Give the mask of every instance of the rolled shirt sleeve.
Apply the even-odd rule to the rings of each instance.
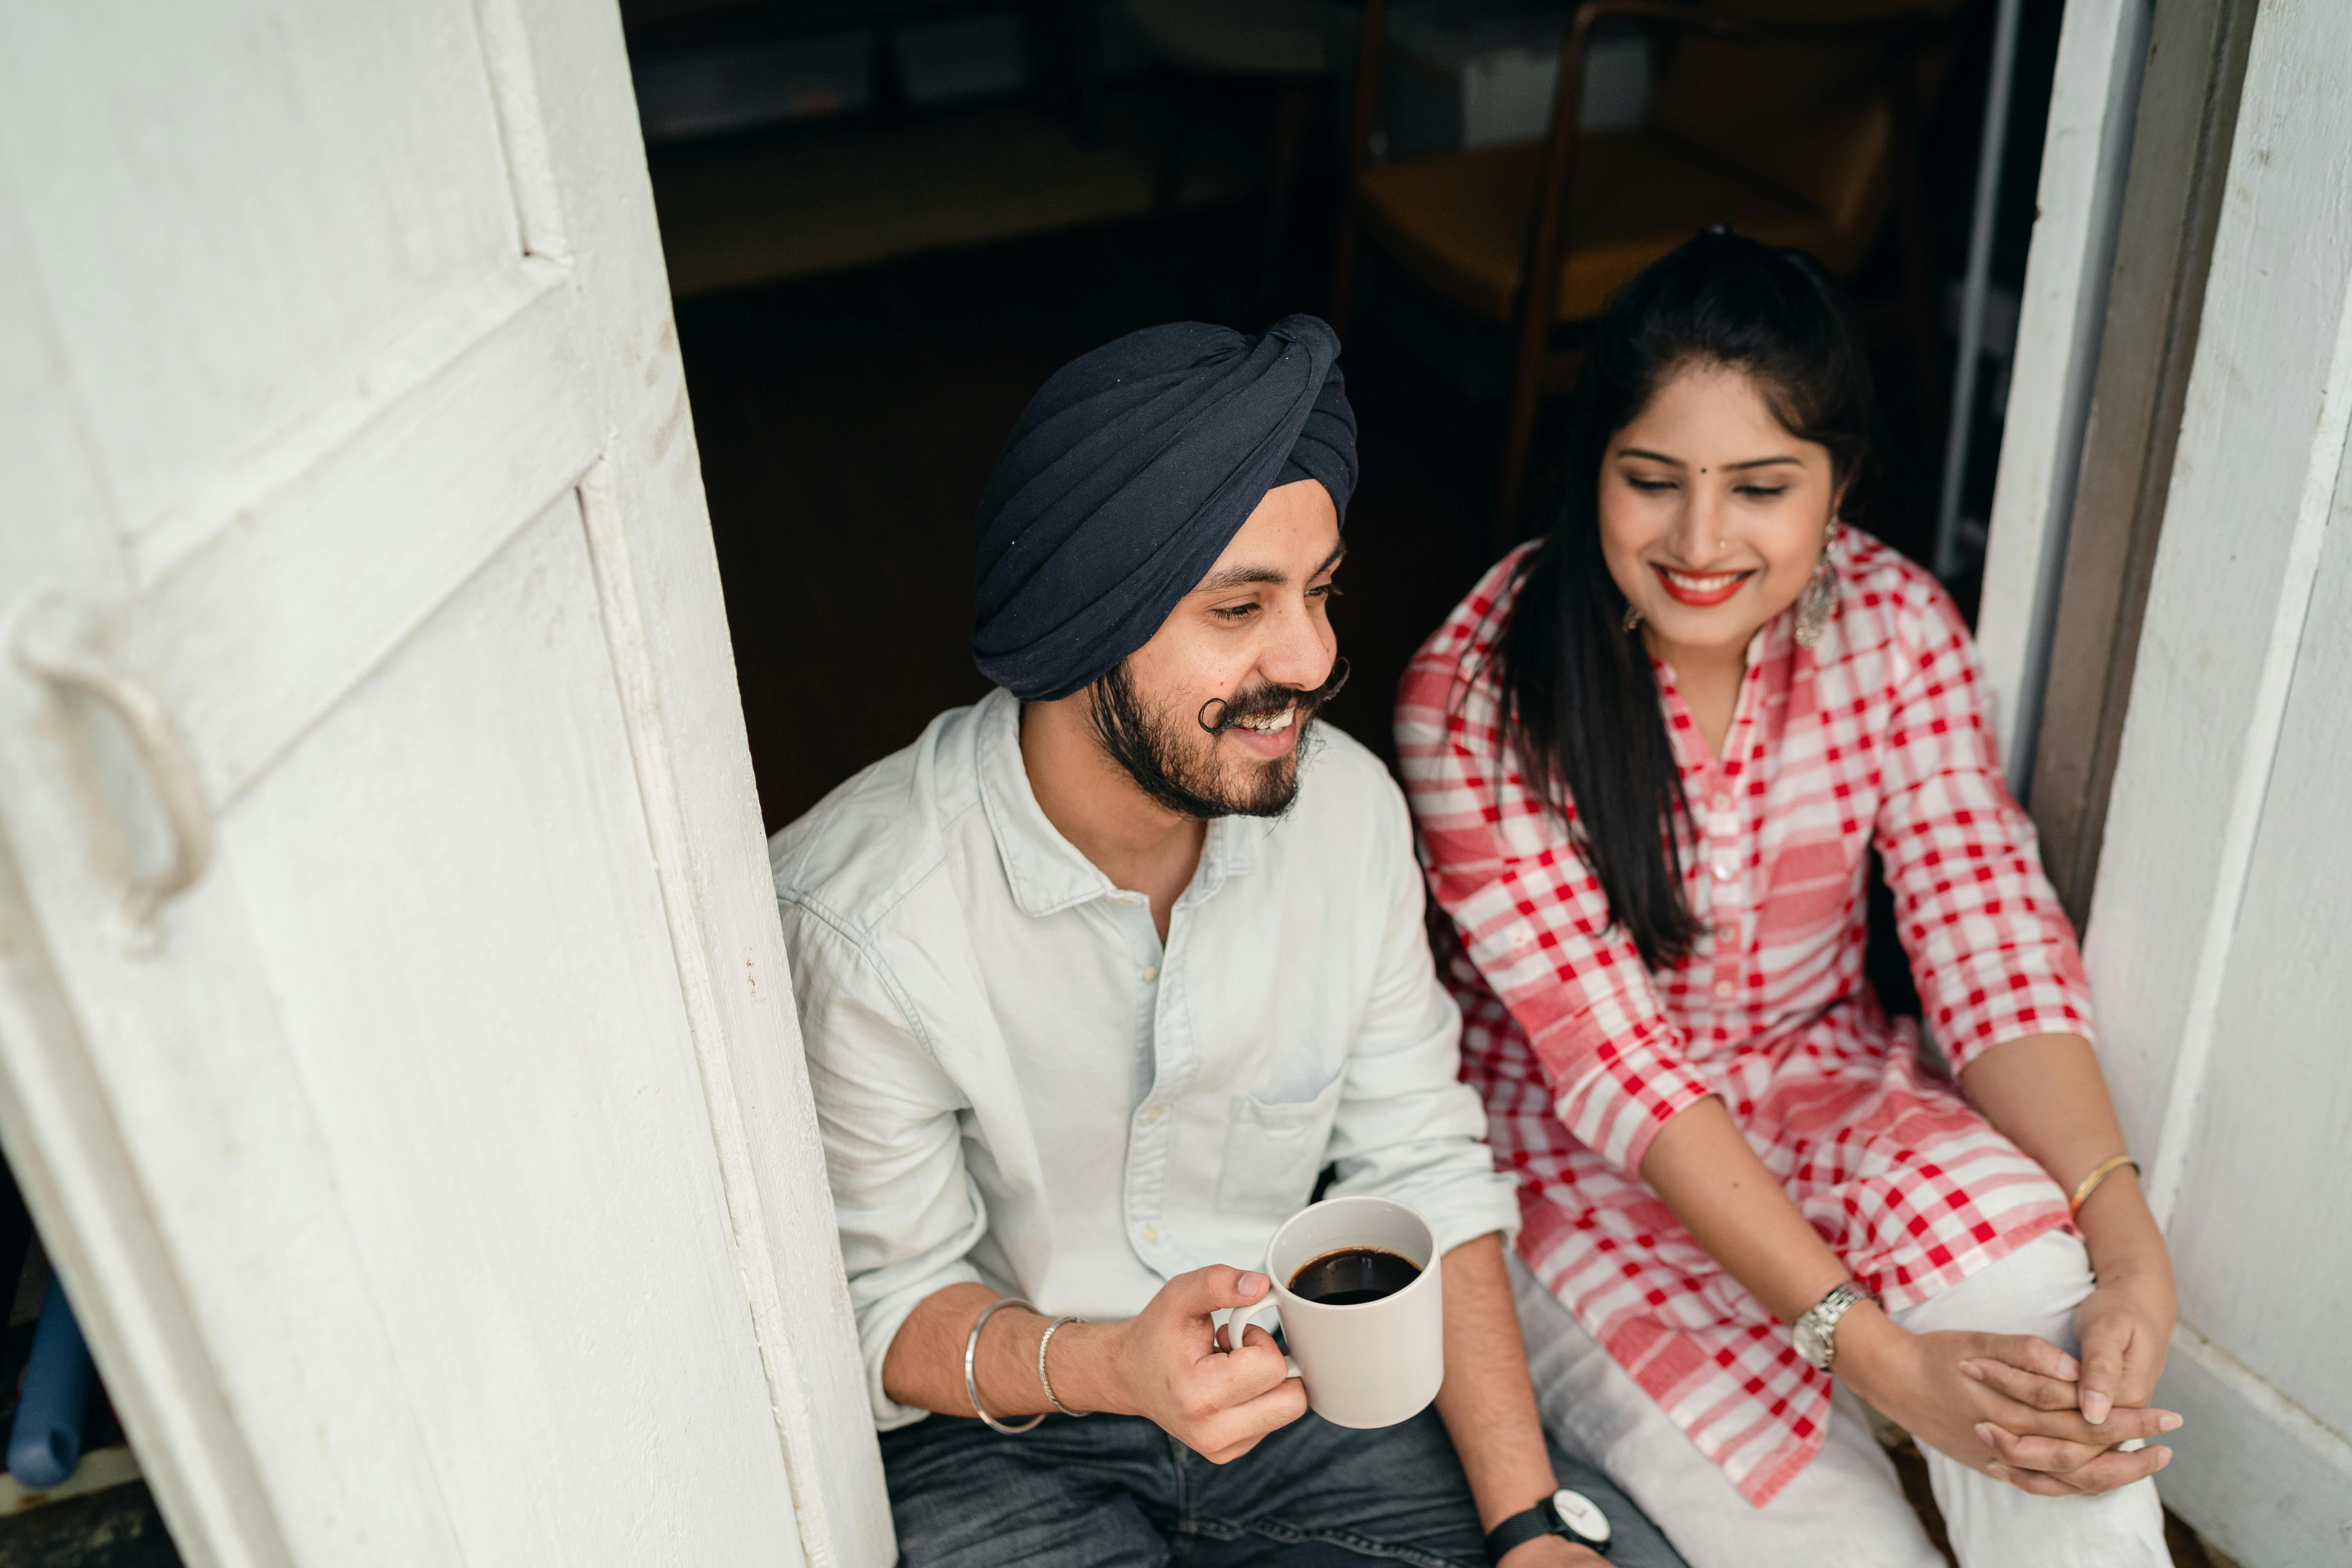
[[[1377,1195],[1409,1204],[1430,1223],[1441,1254],[1485,1234],[1500,1233],[1507,1243],[1517,1235],[1519,1212],[1513,1183],[1496,1171],[1486,1137],[1486,1112],[1476,1092],[1459,1080],[1461,1014],[1436,976],[1425,930],[1423,881],[1411,851],[1411,827],[1404,803],[1391,786],[1376,808],[1384,815],[1374,851],[1385,859],[1388,913],[1381,941],[1378,973],[1343,1069],[1343,1087],[1327,1152],[1338,1175],[1329,1195]]]
[[[968,1256],[988,1227],[987,1210],[962,1155],[960,1118],[967,1100],[939,1064],[881,964],[812,900],[786,897],[781,906],[817,1116],[871,1404],[878,1429],[888,1430],[919,1421],[928,1412],[890,1400],[883,1386],[884,1357],[901,1325],[921,1301],[946,1287],[982,1279]]]
[[[1657,995],[1632,939],[1613,923],[1600,883],[1556,826],[1548,831],[1538,801],[1516,780],[1497,776],[1511,754],[1496,730],[1491,683],[1465,675],[1461,647],[1439,639],[1424,649],[1407,671],[1395,723],[1400,755],[1434,897],[1454,922],[1471,961],[1527,1035],[1547,1077],[1558,1115],[1575,1136],[1616,1169],[1636,1177],[1650,1142],[1673,1115],[1716,1090],[1686,1058],[1685,1038]]]
[[[1927,583],[1915,588],[1895,623],[1909,666],[1896,694],[1885,741],[1884,791],[1874,833],[1895,905],[1897,927],[1932,1031],[1956,1073],[1993,1045],[2045,1032],[2093,1036],[2090,993],[2072,927],[2042,872],[2033,827],[2006,787],[1981,718],[1983,685],[1972,641],[1941,587]]]

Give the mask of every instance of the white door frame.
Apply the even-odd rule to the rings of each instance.
[[[2151,17],[2147,0],[2067,0],[2060,38],[1992,510],[1977,627],[1979,648],[1992,697],[1989,719],[2011,791],[2023,798],[2032,774],[2051,638],[2066,556],[2066,543],[2095,372]]]
[[[667,287],[617,11],[558,0],[476,0],[474,9],[525,245],[516,296],[486,301],[526,326],[556,308],[595,321],[565,399],[588,416],[542,421],[557,443],[522,457],[581,492],[596,582],[724,1194],[729,1227],[807,1562],[881,1568],[896,1555],[766,857],[721,601]],[[290,1564],[254,1454],[233,1420],[212,1349],[205,1343],[49,954],[59,933],[42,930],[12,847],[0,835],[0,1135],[191,1564]],[[130,570],[151,577],[191,558],[299,472],[243,473],[204,512],[157,531]],[[0,416],[37,423],[60,452],[76,448],[74,415],[26,353],[0,367]],[[307,421],[310,432],[342,446],[415,411],[362,392]],[[0,338],[47,342],[37,300],[0,300]],[[0,205],[0,275],[20,277],[21,237]],[[18,495],[0,527],[37,530],[39,496]]]
[[[550,201],[583,228],[629,241],[573,260],[583,292],[602,296],[606,319],[634,318],[635,331],[593,345],[592,370],[605,397],[614,458],[584,487],[592,546],[614,642],[645,650],[641,666],[618,671],[738,1249],[810,1563],[885,1568],[898,1556],[771,876],[728,625],[702,609],[723,603],[672,308],[617,6],[605,3],[598,34],[570,24],[571,0],[480,0],[492,68],[518,105],[512,124],[544,126]],[[599,113],[541,114],[537,82],[600,79]],[[584,46],[583,58],[535,59],[544,40]]]

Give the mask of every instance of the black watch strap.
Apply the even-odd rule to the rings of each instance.
[[[1556,1516],[1547,1498],[1539,1504],[1505,1520],[1485,1537],[1485,1549],[1489,1564],[1499,1563],[1505,1554],[1529,1541],[1553,1533],[1551,1521]]]
[[[1507,1553],[1532,1540],[1548,1535],[1558,1535],[1598,1552],[1605,1546],[1607,1538],[1596,1539],[1582,1533],[1562,1517],[1552,1497],[1547,1497],[1532,1507],[1505,1520],[1486,1535],[1485,1549],[1489,1564],[1498,1563]]]

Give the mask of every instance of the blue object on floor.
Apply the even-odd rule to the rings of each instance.
[[[73,1473],[80,1458],[84,1419],[94,1366],[59,1279],[52,1274],[38,1321],[8,1443],[7,1468],[16,1480],[30,1490],[43,1490],[59,1484]]]

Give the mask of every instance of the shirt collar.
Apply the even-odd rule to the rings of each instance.
[[[982,700],[974,717],[979,726],[977,754],[980,793],[1015,902],[1025,914],[1040,918],[1121,890],[1056,829],[1034,799],[1020,749],[1021,702],[1001,687]],[[1213,894],[1227,878],[1256,869],[1263,840],[1280,820],[1234,816],[1209,822],[1201,863],[1183,898],[1197,900]]]

